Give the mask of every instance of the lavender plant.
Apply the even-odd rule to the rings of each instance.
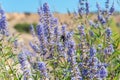
[[[17,80],[21,79],[21,74],[19,74],[19,72],[17,68],[18,64],[17,66],[18,63],[17,54],[15,50],[17,45],[16,46],[17,42],[14,40],[17,39],[16,36],[11,36],[11,34],[9,34],[7,23],[7,21],[6,16],[4,11],[0,6],[0,79],[5,80]]]
[[[89,4],[88,0],[79,0],[79,7],[78,12],[74,13],[75,18],[73,18],[77,24],[78,26],[77,31],[73,30],[67,30],[67,26],[66,24],[60,25],[58,19],[54,17],[54,16],[51,12],[49,7],[47,3],[45,3],[38,9],[38,13],[40,17],[39,22],[35,31],[33,26],[31,24],[30,28],[30,32],[33,36],[33,40],[29,42],[31,49],[28,49],[24,44],[20,45],[19,46],[18,41],[16,38],[8,36],[8,29],[6,25],[6,19],[4,11],[0,8],[0,15],[1,13],[0,22],[0,37],[1,35],[0,42],[0,79],[9,80],[118,80],[119,78],[120,73],[119,68],[119,63],[115,63],[119,58],[120,50],[118,49],[119,43],[120,38],[114,38],[114,32],[112,32],[110,23],[112,15],[114,11],[114,1],[110,8],[109,1],[110,0],[106,0],[105,5],[105,10],[102,10],[99,4],[97,2],[96,6],[98,10],[97,17],[95,21],[91,19],[90,20],[90,15]],[[21,49],[17,57],[13,50],[14,48],[19,49]],[[15,65],[18,63],[19,61],[19,65]],[[14,44],[14,47],[11,45]],[[11,61],[12,63],[8,62]],[[17,69],[19,68],[20,70]]]
[[[34,55],[35,60],[34,58],[33,62],[28,62],[31,66],[32,71],[33,79],[38,79],[47,80],[45,79],[54,80],[96,80],[113,79],[111,73],[107,70],[111,68],[112,63],[108,61],[114,53],[115,55],[115,48],[114,50],[115,45],[113,43],[112,36],[112,32],[110,28],[110,18],[114,11],[114,2],[111,7],[110,9],[109,6],[109,0],[106,1],[106,9],[102,11],[98,3],[97,4],[98,11],[97,18],[96,22],[95,22],[89,18],[89,4],[87,0],[80,0],[79,2],[79,6],[78,13],[75,12],[75,17],[76,21],[80,20],[78,28],[78,33],[76,36],[73,31],[68,31],[66,30],[67,26],[66,25],[62,25],[61,30],[58,26],[59,22],[53,15],[50,11],[48,4],[46,3],[38,9],[38,13],[40,16],[39,24],[37,26],[36,33],[34,30],[31,25],[31,32],[33,36],[34,34],[34,39],[31,43],[30,41],[30,46],[32,47]],[[73,36],[77,37],[78,41],[75,40]],[[77,42],[77,45],[75,45],[75,42]]]

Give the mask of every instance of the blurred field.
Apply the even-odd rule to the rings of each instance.
[[[28,40],[29,42],[32,38],[33,37],[29,34],[25,33],[21,33],[15,30],[14,27],[16,24],[20,24],[24,23],[31,24],[38,23],[39,19],[39,18],[38,14],[24,13],[7,13],[6,16],[7,16],[8,24],[9,29],[11,33],[18,34],[22,34],[20,36],[22,40],[22,42],[23,40],[25,44],[28,44]],[[77,24],[74,24],[72,17],[73,19],[73,15],[64,14],[54,13],[55,17],[57,17],[59,20],[60,24],[66,23],[68,25],[68,29],[70,29],[77,28]],[[120,34],[120,15],[114,15],[112,18],[112,22],[111,25],[113,26],[109,26],[112,28],[113,32]],[[96,19],[96,15],[94,14],[91,15],[92,19]]]

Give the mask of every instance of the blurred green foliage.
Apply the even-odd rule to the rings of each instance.
[[[30,31],[30,25],[32,24],[26,23],[19,23],[15,25],[14,28],[19,32],[29,33]],[[37,23],[33,23],[34,28],[36,28]]]

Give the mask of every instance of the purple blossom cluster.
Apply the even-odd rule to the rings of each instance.
[[[28,79],[32,78],[31,67],[29,62],[27,58],[27,53],[26,55],[25,51],[24,51],[18,55],[18,59],[20,64],[21,64],[21,68],[23,72],[24,78],[24,80],[28,80]]]
[[[111,39],[112,37],[112,32],[110,28],[109,20],[114,11],[114,2],[110,8],[109,1],[110,0],[106,0],[105,5],[106,10],[102,10],[99,4],[97,3],[98,12],[97,17],[97,21],[95,21],[89,20],[89,5],[88,0],[79,0],[79,7],[78,12],[75,12],[74,15],[76,19],[76,21],[78,16],[82,17],[80,21],[81,21],[79,26],[78,27],[78,32],[76,31],[79,34],[74,34],[74,30],[67,30],[67,26],[66,24],[60,25],[58,19],[53,16],[47,3],[45,3],[38,9],[38,13],[40,17],[38,25],[36,27],[36,31],[33,25],[30,26],[30,33],[31,33],[33,37],[33,42],[32,40],[29,44],[32,49],[32,50],[27,49],[24,44],[22,46],[21,53],[19,53],[18,58],[18,60],[21,66],[21,69],[23,73],[23,80],[39,80],[37,79],[44,80],[95,80],[102,80],[106,79],[109,74],[107,67],[109,66],[109,62],[107,62],[108,57],[112,55],[114,52],[114,46]],[[7,35],[8,32],[6,24],[6,19],[4,11],[0,8],[0,34],[3,35]],[[14,42],[14,46],[17,47],[18,45],[17,38]],[[77,37],[78,40],[76,40],[76,35]],[[86,14],[85,19],[84,18],[84,14],[85,16]],[[101,44],[99,46],[98,43],[99,43]],[[91,27],[86,27],[89,26]]]
[[[6,35],[7,37],[8,33],[7,22],[4,10],[0,7],[0,34]]]
[[[46,77],[48,77],[47,74],[46,64],[43,62],[38,62],[37,65],[38,63],[38,68],[41,72],[42,75]]]
[[[71,67],[71,80],[82,80],[81,74],[79,68],[78,69],[78,65],[76,61],[75,47],[75,43],[72,41],[67,42],[69,43],[68,46],[68,53],[67,51],[68,57],[68,62],[70,63]]]
[[[34,68],[33,72],[37,70],[38,71],[40,72],[41,78],[42,79],[50,79],[55,78],[52,80],[54,80],[58,79],[59,75],[59,74],[63,74],[60,77],[66,80],[103,80],[108,76],[108,72],[107,69],[108,63],[106,63],[106,59],[114,52],[114,47],[111,42],[112,31],[111,30],[108,26],[108,21],[109,21],[108,17],[113,14],[114,9],[113,4],[109,11],[108,5],[109,1],[107,0],[106,5],[106,11],[102,11],[98,3],[97,6],[98,10],[97,19],[98,17],[97,22],[88,19],[89,7],[88,1],[86,0],[79,0],[79,6],[78,13],[75,13],[75,15],[79,14],[81,16],[86,13],[86,19],[88,20],[81,20],[80,24],[78,27],[78,33],[79,37],[80,37],[78,42],[79,46],[75,45],[76,41],[73,37],[75,36],[74,31],[70,30],[72,31],[67,30],[67,25],[63,25],[59,27],[59,22],[57,18],[55,18],[51,12],[47,3],[45,3],[38,9],[38,13],[40,17],[39,22],[38,26],[37,24],[36,33],[35,31],[32,25],[31,24],[30,31],[33,36],[34,40],[34,41],[29,43],[32,49],[34,54],[32,54],[28,51],[25,51],[25,52],[19,55],[19,61],[23,69],[23,72],[26,73],[25,76],[27,75],[26,70],[29,71],[29,76],[31,76],[31,72],[29,68],[26,67],[29,65],[25,65],[29,63],[30,66],[33,70]],[[94,43],[96,40],[96,36],[100,39],[104,34],[105,40],[105,46],[101,46],[100,48]],[[102,55],[105,59],[101,60],[99,55]],[[100,29],[103,29],[104,33],[100,32]],[[71,79],[65,79],[67,75]],[[99,30],[98,32],[95,32],[94,29]],[[36,58],[33,62],[32,57]],[[91,26],[88,29],[87,25]],[[89,24],[85,23],[88,22]],[[34,39],[38,38],[37,39],[37,40]],[[88,31],[89,33],[86,32]]]

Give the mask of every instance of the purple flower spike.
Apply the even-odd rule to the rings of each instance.
[[[46,77],[48,77],[47,72],[46,64],[43,62],[38,62],[38,68],[43,76]]]
[[[99,72],[100,78],[104,79],[105,78],[106,78],[108,74],[107,69],[103,66],[102,66]]]
[[[89,13],[89,5],[88,0],[87,0],[85,4],[86,8],[86,15],[90,14]]]
[[[65,53],[63,44],[59,42],[57,48],[58,51],[61,56],[62,54],[62,56],[66,57],[66,54]]]
[[[108,46],[108,50],[109,54],[112,54],[114,52],[114,48],[112,44]]]
[[[38,10],[39,17],[40,16],[43,14],[43,10],[41,6]]]
[[[41,52],[40,51],[40,47],[39,49],[38,45],[36,45],[31,42],[29,44],[33,50],[37,53]]]
[[[109,7],[109,0],[106,0],[105,5],[106,9],[110,8]]]
[[[27,57],[25,53],[20,53],[18,56],[19,63],[21,64],[21,68],[23,72],[24,80],[28,80],[31,79],[32,76],[30,63],[28,62]]]
[[[2,10],[0,6],[0,34],[2,34],[8,36],[9,35],[8,32],[7,22],[4,10],[3,9]]]
[[[50,10],[48,4],[46,3],[43,4],[43,9],[44,13],[49,13]]]
[[[104,54],[108,54],[108,48],[105,48],[104,50]]]
[[[94,36],[94,32],[91,30],[90,29],[89,34],[92,38]]]
[[[111,13],[112,15],[115,10],[114,5],[114,1],[112,5],[112,6],[109,11],[110,16],[111,15]]]
[[[66,39],[71,39],[71,38],[73,35],[74,34],[73,31],[69,31],[71,32],[68,32],[66,36],[68,38]]]
[[[99,20],[101,24],[105,24],[106,23],[106,19],[100,14],[98,14],[98,20]]]
[[[57,35],[58,35],[58,27],[55,27],[54,30],[54,34]]]
[[[111,44],[106,48],[104,49],[104,53],[109,55],[113,53],[114,51],[113,45]]]
[[[27,59],[27,56],[24,54],[22,53],[18,55],[19,63],[22,65],[24,65],[24,61],[28,60]]]
[[[84,27],[84,25],[80,26],[78,26],[78,31],[79,29],[80,36],[85,36]]]
[[[97,51],[96,50],[94,47],[91,47],[90,50],[90,57],[94,57]]]
[[[66,32],[66,25],[64,25],[66,24],[62,25],[62,34],[65,34]]]
[[[43,43],[46,41],[45,38],[44,34],[43,25],[38,25],[37,28],[37,35],[40,42]]]
[[[112,35],[112,32],[110,28],[107,28],[105,32],[106,32],[106,36],[109,37]]]

